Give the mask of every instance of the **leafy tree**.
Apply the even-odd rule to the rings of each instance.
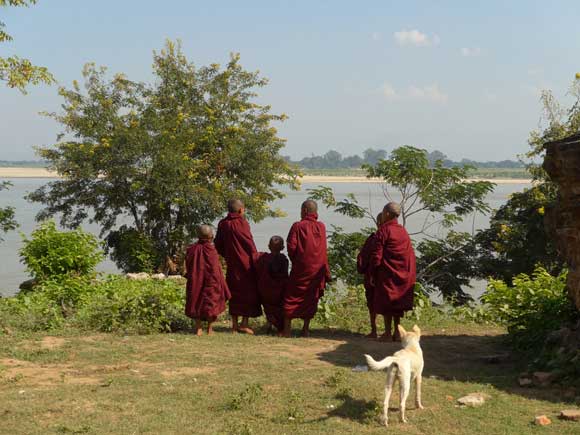
[[[375,166],[365,165],[367,176],[381,178],[386,201],[398,201],[402,207],[401,222],[406,227],[413,216],[422,217],[422,223],[417,231],[411,231],[410,235],[421,236],[424,240],[417,244],[419,273],[418,278],[426,291],[440,291],[446,298],[461,302],[467,301],[468,297],[461,288],[469,283],[476,273],[470,262],[474,245],[472,234],[448,231],[455,225],[473,213],[487,213],[490,209],[485,200],[486,195],[493,190],[494,183],[482,181],[471,182],[466,180],[470,166],[445,168],[442,160],[429,163],[427,151],[409,146],[404,146],[394,150],[388,158],[379,161]],[[374,215],[367,209],[359,205],[355,196],[351,194],[340,200],[336,199],[331,188],[322,186],[309,191],[311,196],[337,212],[355,218],[370,218],[374,223]],[[334,256],[340,259],[340,264],[330,266],[343,270],[355,270],[356,254],[362,243],[357,246],[351,241],[364,240],[365,234],[354,233],[358,235],[330,235],[341,242],[337,248],[341,250]],[[447,230],[445,237],[441,238],[433,228],[442,228]],[[350,268],[343,264],[350,263]],[[343,243],[346,239],[349,243]]]
[[[0,57],[0,81],[6,82],[7,86],[12,88],[16,88],[25,94],[25,89],[28,84],[35,85],[41,83],[49,84],[54,83],[54,78],[45,67],[34,66],[28,59],[25,59],[15,56],[9,57]],[[0,0],[0,7],[27,7],[36,3],[38,0]],[[13,40],[11,36],[5,32],[5,24],[0,20],[0,43]]]
[[[9,206],[0,208],[0,231],[3,233],[16,229],[18,225],[14,218],[15,211],[14,207]],[[5,181],[0,183],[0,191],[7,189],[11,186],[11,183]],[[0,237],[0,241],[3,241],[2,237]]]
[[[234,55],[223,69],[217,63],[198,68],[186,59],[178,45],[168,41],[163,51],[154,53],[153,73],[157,79],[153,85],[131,81],[121,73],[108,80],[105,69],[87,63],[83,72],[85,91],[74,81],[72,89],[60,88],[60,95],[64,98],[63,113],[49,115],[62,124],[65,130],[54,147],[40,148],[39,153],[63,178],[45,185],[29,195],[30,200],[46,204],[37,217],[41,219],[58,214],[64,227],[75,227],[87,219],[101,225],[101,235],[107,236],[108,248],[121,267],[127,265],[126,240],[137,233],[143,247],[152,245],[158,254],[155,265],[158,269],[165,260],[180,254],[185,246],[194,236],[197,224],[213,221],[222,214],[228,198],[238,197],[244,201],[250,218],[256,220],[279,215],[279,211],[271,209],[268,203],[284,196],[278,185],[297,187],[298,172],[278,154],[285,144],[271,123],[285,120],[285,115],[270,114],[270,106],[255,103],[256,89],[266,86],[267,80],[240,67],[238,55]],[[116,228],[120,217],[130,218],[131,224]]]

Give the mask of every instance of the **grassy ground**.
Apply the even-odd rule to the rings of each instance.
[[[379,423],[385,373],[352,372],[352,366],[363,363],[363,352],[381,358],[395,351],[399,345],[371,342],[356,334],[315,330],[312,338],[288,340],[261,335],[256,336],[230,335],[222,324],[215,336],[198,338],[190,334],[165,334],[145,336],[91,335],[69,332],[58,336],[28,335],[0,335],[0,434],[371,434],[388,433]],[[566,423],[555,418],[560,410],[574,405],[561,403],[562,391],[555,389],[521,389],[515,381],[519,368],[515,360],[489,365],[484,356],[506,352],[502,331],[487,327],[459,326],[450,328],[425,330],[422,341],[426,362],[423,399],[426,410],[416,411],[410,398],[407,426],[399,423],[396,408],[391,415],[391,432],[414,434],[471,434],[580,433],[580,423]],[[492,398],[480,409],[463,409],[456,407],[456,398],[472,392],[487,392]],[[553,425],[543,428],[535,427],[530,423],[538,414],[546,414],[553,419]],[[398,403],[396,394],[392,402],[394,409]]]
[[[505,168],[477,168],[472,173],[472,177],[477,178],[492,179],[496,178],[501,179],[529,179],[530,177],[529,173],[523,168],[515,168],[511,169]],[[366,176],[366,172],[361,169],[302,169],[304,175],[319,176],[359,176],[363,177]]]

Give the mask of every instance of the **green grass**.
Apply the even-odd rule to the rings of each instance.
[[[251,336],[229,334],[225,323],[220,323],[216,336],[199,338],[187,333],[147,335],[82,334],[73,330],[59,333],[57,338],[15,333],[0,335],[0,434],[292,434],[380,434],[389,432],[379,423],[385,378],[384,373],[357,373],[350,370],[354,365],[363,363],[363,352],[381,358],[395,351],[399,346],[369,341],[354,333],[315,329],[311,339],[283,339],[263,335]],[[578,433],[580,423],[561,422],[556,417],[560,410],[575,405],[563,402],[561,389],[521,389],[515,383],[522,364],[514,358],[497,365],[486,364],[484,356],[506,352],[504,331],[487,326],[448,324],[425,328],[422,340],[426,362],[423,397],[426,409],[418,412],[409,398],[408,425],[399,424],[397,410],[392,411],[390,432],[414,434],[475,434]],[[482,408],[461,410],[454,405],[458,397],[473,392],[484,392],[493,396]],[[554,422],[547,428],[536,428],[530,422],[539,414],[547,414]],[[396,393],[391,403],[398,408]]]

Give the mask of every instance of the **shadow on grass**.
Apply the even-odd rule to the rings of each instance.
[[[563,386],[554,386],[547,388],[523,388],[518,385],[518,376],[525,368],[528,361],[515,353],[511,352],[505,335],[426,335],[420,338],[425,360],[424,379],[436,379],[444,381],[454,381],[492,385],[498,389],[532,399],[537,399],[560,403],[567,400],[563,396]],[[365,365],[364,354],[370,354],[376,359],[381,359],[392,354],[401,348],[400,343],[383,343],[366,339],[362,336],[344,332],[333,332],[317,331],[314,337],[342,341],[334,350],[319,353],[318,358],[335,366],[351,368],[357,365]]]

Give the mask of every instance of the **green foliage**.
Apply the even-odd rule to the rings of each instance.
[[[346,233],[339,227],[333,225],[332,230],[329,234],[328,260],[331,268],[331,274],[334,278],[339,279],[350,285],[359,285],[363,283],[363,275],[359,274],[357,270],[357,256],[366,239],[374,230],[369,227],[361,232]]]
[[[562,324],[571,319],[574,311],[566,292],[566,284],[567,270],[556,276],[552,275],[542,267],[538,267],[532,275],[521,274],[514,277],[512,286],[501,280],[490,280],[487,289],[481,300],[488,306],[489,315],[501,323],[506,325],[510,334],[512,334],[517,344],[523,349],[537,348],[542,345],[543,339],[549,332],[559,328]]]
[[[29,84],[38,84],[42,83],[51,84],[55,82],[53,76],[48,72],[47,68],[35,66],[27,59],[23,59],[17,56],[12,56],[6,58],[0,57],[0,81],[5,81],[8,87],[19,89],[22,93],[26,93],[25,87]],[[36,3],[36,0],[0,0],[0,7],[18,7],[23,6],[27,7]],[[12,37],[4,31],[5,24],[0,20],[0,42],[12,41]]]
[[[43,223],[32,232],[30,240],[23,235],[23,246],[20,251],[21,261],[25,264],[27,269],[36,279],[41,280],[70,276],[85,276],[93,274],[97,265],[102,261],[103,256],[98,239],[93,235],[79,229],[71,231],[59,231],[53,221],[48,221]]]
[[[18,225],[14,218],[15,208],[9,206],[0,208],[0,232],[3,233],[16,229]],[[0,183],[0,191],[7,189],[11,186],[11,183],[5,181]],[[0,235],[0,243],[3,239]]]
[[[191,325],[191,320],[184,315],[185,297],[184,285],[169,280],[161,281],[154,280],[132,281],[123,277],[111,276],[106,280],[95,284],[91,291],[85,294],[73,319],[73,324],[81,328],[106,332],[118,331],[142,333],[159,332],[166,332],[184,329]]]
[[[0,328],[12,328],[24,331],[48,331],[62,327],[66,323],[62,313],[62,307],[48,295],[42,292],[30,292],[32,293],[21,294],[16,297],[6,298],[0,298]]]
[[[119,268],[125,272],[152,272],[156,264],[160,264],[161,260],[155,249],[155,244],[144,234],[139,232],[135,229],[124,225],[117,230],[111,231],[108,236],[106,241],[107,245],[107,252],[110,253],[111,259],[116,263]]]
[[[216,64],[198,67],[188,61],[177,44],[168,41],[163,51],[154,54],[153,73],[156,81],[152,84],[133,82],[120,73],[109,80],[104,69],[88,63],[84,69],[84,92],[75,80],[72,89],[59,89],[64,101],[62,114],[49,114],[71,135],[60,135],[57,145],[39,149],[39,155],[63,178],[42,187],[29,195],[29,199],[46,205],[37,218],[60,215],[62,226],[76,227],[88,218],[90,210],[94,212],[92,220],[100,225],[104,237],[114,230],[123,215],[133,221],[123,232],[138,232],[137,239],[154,241],[157,263],[178,254],[195,236],[196,225],[213,221],[222,214],[227,200],[235,195],[244,201],[250,218],[257,221],[269,216],[278,216],[280,212],[269,207],[270,202],[284,196],[279,186],[297,187],[298,172],[278,154],[286,142],[278,136],[273,124],[285,120],[286,116],[270,113],[270,106],[258,104],[256,90],[266,86],[268,80],[241,68],[238,55],[232,55],[224,69]],[[123,250],[115,254],[122,268],[132,268],[151,259],[127,260],[128,250]]]
[[[522,192],[514,193],[508,201],[499,208],[491,218],[489,228],[479,232],[476,236],[479,252],[478,266],[482,277],[491,277],[509,282],[518,274],[532,274],[539,263],[549,272],[556,275],[561,271],[564,265],[557,252],[553,239],[546,232],[544,224],[544,215],[545,209],[556,200],[557,192],[552,184],[545,182],[526,189]]]
[[[470,296],[463,291],[462,287],[470,287],[470,282],[478,273],[478,266],[474,240],[470,233],[449,231],[444,238],[438,239],[425,238],[416,245],[416,250],[419,254],[417,260],[417,280],[428,293],[439,291],[445,299],[454,303],[463,304],[471,300]]]
[[[244,389],[240,393],[233,395],[225,406],[226,410],[234,411],[244,409],[251,408],[255,405],[257,401],[263,397],[264,393],[262,385],[258,383],[254,383],[246,385]]]

